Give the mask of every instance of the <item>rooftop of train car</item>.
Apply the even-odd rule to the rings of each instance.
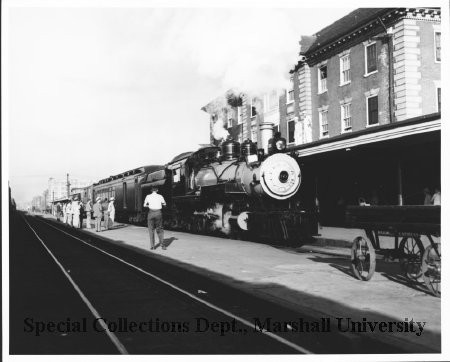
[[[140,167],[115,175],[110,176],[110,177],[99,180],[96,184],[95,182],[94,185],[102,184],[115,180],[123,178],[128,176],[135,175],[142,173],[148,173],[164,169],[165,166],[161,165],[146,165],[148,166],[144,166]]]

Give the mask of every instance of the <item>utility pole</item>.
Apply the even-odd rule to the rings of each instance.
[[[66,174],[67,180],[67,197],[69,200],[70,194],[70,184],[69,179],[69,175],[68,173]]]

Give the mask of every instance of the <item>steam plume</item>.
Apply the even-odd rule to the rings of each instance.
[[[212,134],[215,140],[219,141],[224,140],[228,137],[229,133],[225,128],[225,125],[222,117],[219,117],[217,121],[213,124],[212,130]]]

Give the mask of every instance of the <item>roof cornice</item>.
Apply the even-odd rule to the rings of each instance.
[[[391,26],[395,22],[401,19],[407,18],[412,19],[419,19],[427,21],[440,21],[440,16],[441,12],[439,8],[388,8],[385,13],[379,14],[368,21],[363,25],[354,29],[335,39],[325,40],[324,43],[312,50],[308,50],[300,53],[305,59],[297,64],[295,70],[299,68],[301,62],[306,62],[310,65],[314,65],[322,60],[338,53],[344,49],[354,45],[360,42],[361,38],[369,38],[381,32],[385,32],[385,27]]]

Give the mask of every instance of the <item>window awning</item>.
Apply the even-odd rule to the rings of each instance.
[[[371,132],[365,130],[358,134],[354,134],[354,137],[347,137],[344,139],[332,140],[325,142],[317,141],[321,144],[312,145],[309,147],[302,146],[302,148],[294,150],[295,154],[300,157],[310,156],[316,154],[355,147],[372,143],[380,142],[394,139],[403,138],[413,135],[437,131],[441,131],[441,118],[430,121],[416,122],[406,122],[402,126],[400,121],[392,127],[381,126]]]

